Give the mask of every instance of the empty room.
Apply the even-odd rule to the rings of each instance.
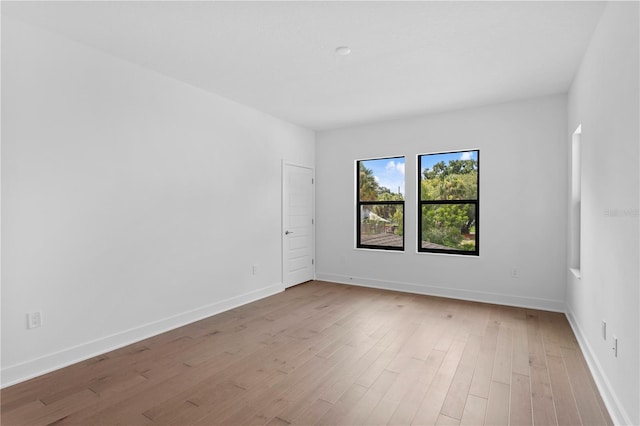
[[[640,425],[640,3],[636,1],[326,1],[76,1],[1,1],[1,322],[0,421],[3,426],[32,425]]]

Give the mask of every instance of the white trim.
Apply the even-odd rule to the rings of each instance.
[[[567,305],[565,314],[576,338],[583,354],[590,372],[595,382],[604,403],[615,425],[632,425],[633,422],[621,403],[592,349],[574,316],[569,306]]]
[[[3,368],[1,372],[1,387],[3,388],[47,373],[134,343],[188,324],[284,291],[284,286],[281,282],[269,286],[182,313],[127,330],[94,340],[34,359]]]
[[[564,301],[503,294],[452,288],[441,286],[428,285],[412,283],[389,281],[384,281],[375,279],[335,274],[318,273],[318,280],[335,283],[397,291],[464,300],[535,309],[565,313],[565,305]]]

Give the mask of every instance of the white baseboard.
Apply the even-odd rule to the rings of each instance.
[[[1,381],[0,387],[3,388],[21,382],[125,346],[208,317],[284,291],[284,286],[282,282],[192,310],[91,341],[34,359],[28,361],[3,368],[0,373]]]
[[[378,280],[369,278],[345,276],[337,274],[317,273],[317,279],[334,283],[368,287],[418,294],[450,298],[496,304],[558,312],[565,312],[565,301],[525,297],[495,293],[475,291],[411,283]]]
[[[566,313],[569,323],[577,339],[582,352],[603,400],[615,425],[633,425],[630,417],[623,407],[609,381],[592,349],[574,316],[569,306],[566,306]]]

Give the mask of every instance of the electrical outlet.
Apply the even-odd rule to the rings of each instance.
[[[606,340],[606,321],[603,320],[602,323],[602,334],[603,340]]]
[[[613,336],[613,345],[612,349],[615,357],[617,358],[618,354],[618,340],[616,336]]]
[[[27,328],[30,329],[41,327],[42,323],[42,313],[40,312],[34,312],[30,313],[27,313]]]
[[[519,269],[515,267],[514,266],[511,270],[511,277],[514,278],[519,278],[520,274]]]

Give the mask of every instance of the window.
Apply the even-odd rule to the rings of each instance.
[[[395,157],[356,161],[357,196],[356,221],[357,225],[356,246],[360,248],[392,250],[404,250],[404,181],[405,161],[404,157]]]
[[[570,245],[570,269],[577,278],[582,277],[580,272],[581,264],[580,260],[581,256],[580,250],[581,230],[581,158],[580,151],[582,130],[580,124],[573,134],[572,139],[571,176],[571,192],[570,227],[571,236]]]
[[[419,191],[418,214],[418,252],[425,252],[470,255],[479,255],[479,150],[464,151],[418,155],[418,183]]]

